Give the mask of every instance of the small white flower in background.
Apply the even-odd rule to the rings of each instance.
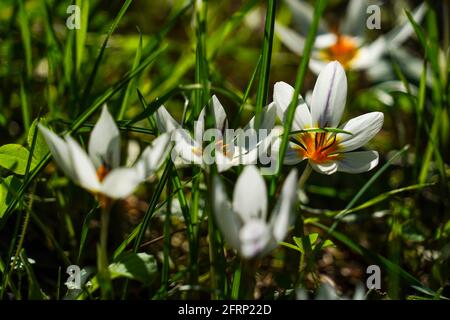
[[[211,131],[205,130],[206,107],[203,108],[194,126],[194,138],[192,138],[190,133],[181,126],[169,113],[164,106],[160,107],[155,114],[156,123],[159,131],[172,133],[172,139],[175,143],[174,150],[175,154],[180,158],[182,164],[188,164],[192,163],[201,166],[215,162],[219,172],[223,172],[234,166],[242,164],[255,164],[259,154],[264,148],[268,148],[274,135],[280,135],[280,130],[272,130],[275,124],[276,110],[274,103],[263,109],[259,129],[266,130],[267,135],[263,137],[254,130],[254,118],[250,120],[247,126],[243,129],[237,130],[237,136],[227,137],[227,131],[229,133],[227,116],[222,105],[215,95],[211,99],[215,127]],[[213,148],[215,152],[214,157],[211,162],[206,156],[207,149],[203,147],[203,141],[211,138],[216,137]]]
[[[365,70],[377,67],[383,55],[389,52],[395,52],[414,32],[413,28],[407,19],[402,23],[385,35],[378,37],[374,42],[369,42],[365,33],[367,29],[366,25],[368,0],[351,0],[347,7],[347,11],[336,31],[329,29],[324,20],[320,21],[318,33],[314,45],[309,65],[312,71],[317,74],[323,69],[328,62],[336,60],[342,64],[345,69],[358,70]],[[314,9],[305,1],[299,0],[285,0],[292,12],[293,22],[298,26],[300,33],[278,24],[276,26],[276,33],[281,40],[290,50],[299,55],[303,54],[305,42],[305,37],[312,22]],[[416,22],[421,21],[426,11],[426,4],[424,2],[414,10],[412,14]]]
[[[347,91],[347,79],[343,67],[336,61],[328,64],[319,75],[312,94],[310,108],[300,96],[291,131],[298,132],[291,135],[285,157],[285,164],[295,165],[301,161],[307,159],[314,170],[324,174],[331,174],[337,171],[352,173],[359,173],[371,170],[378,164],[378,153],[374,151],[353,151],[363,146],[379,132],[383,125],[384,115],[380,112],[371,112],[352,119],[345,123],[339,128],[349,133],[299,131],[317,128],[336,128],[339,124],[345,107]],[[292,98],[294,90],[291,86],[283,82],[277,82],[274,87],[274,98],[279,118],[284,122],[288,106]]]
[[[16,257],[12,257],[10,258],[12,267],[14,263],[14,266],[14,270],[18,270],[23,271],[24,269],[24,265],[21,259],[22,258],[17,258],[15,262],[14,262],[15,258]],[[36,262],[35,260],[31,258],[27,258],[29,264],[35,264]]]
[[[283,185],[279,198],[268,221],[267,222],[268,209],[267,192],[265,182],[257,168],[251,165],[246,166],[236,183],[233,196],[233,203],[229,201],[226,191],[219,177],[214,177],[214,209],[215,219],[228,245],[238,251],[241,256],[248,259],[265,255],[275,248],[285,237],[295,218],[295,212],[294,207],[296,200],[297,171],[295,169],[291,171]]]
[[[151,145],[146,148],[140,158],[133,167],[119,167],[121,158],[120,151],[120,135],[116,124],[105,105],[102,110],[100,118],[91,132],[87,154],[73,138],[67,135],[64,140],[40,124],[39,128],[45,139],[54,158],[64,173],[76,183],[94,194],[112,199],[124,198],[130,195],[140,183],[157,170],[169,152],[170,135],[162,135],[155,139]]]

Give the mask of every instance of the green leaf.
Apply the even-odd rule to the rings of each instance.
[[[294,250],[299,251],[303,253],[298,247],[286,242],[280,242],[280,245],[287,247]]]
[[[327,239],[322,246],[322,248],[333,247],[335,247],[335,245],[332,240],[328,239]]]
[[[296,245],[297,245],[298,251],[305,253],[305,251],[303,245],[303,241],[307,238],[309,238],[309,242],[311,245],[313,249],[314,247],[314,245],[317,241],[319,237],[319,234],[317,233],[312,233],[307,236],[303,237],[295,237],[294,235],[293,239]]]
[[[268,0],[267,3],[267,9],[265,21],[264,37],[262,51],[261,55],[262,59],[261,64],[259,71],[260,71],[258,85],[256,100],[255,117],[254,123],[256,128],[258,128],[263,107],[266,105],[268,96],[270,79],[270,72],[272,53],[273,39],[275,27],[275,22],[276,0]]]
[[[113,279],[119,277],[124,277],[130,279],[141,281],[144,285],[148,285],[152,283],[158,271],[157,268],[157,262],[155,257],[146,253],[128,253],[121,258],[118,262],[114,263],[109,266],[109,270]]]
[[[19,175],[24,175],[25,173],[29,156],[29,152],[26,148],[21,145],[15,144],[8,144],[0,147],[0,166],[5,168]],[[33,158],[32,167],[36,166],[36,163]]]
[[[136,79],[136,78],[130,80],[125,90],[124,96],[122,102],[120,110],[118,117],[118,120],[122,120],[129,105],[131,95],[134,90]],[[138,67],[141,60],[142,52],[142,35],[140,32],[139,42],[134,61],[132,68],[132,70],[134,70]]]
[[[79,72],[81,65],[83,61],[84,51],[87,33],[88,26],[89,10],[89,0],[77,0],[76,5],[80,7],[81,15],[81,25],[80,29],[76,30],[76,68],[77,72]]]
[[[38,134],[36,138],[36,140],[33,152],[33,158],[39,161],[43,159],[49,151],[48,147],[42,135]],[[37,129],[38,119],[35,119],[32,123],[28,132],[27,140],[28,146],[31,150],[31,148],[33,142],[33,138]],[[41,118],[39,121],[41,124],[46,122]]]
[[[13,176],[9,176],[6,178],[2,180],[0,184],[0,218],[2,218],[4,213],[8,207],[9,203],[11,202],[14,197],[16,192],[19,188],[21,183],[20,181],[17,177]]]

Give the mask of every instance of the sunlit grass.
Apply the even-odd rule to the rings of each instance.
[[[388,49],[373,70],[346,70],[349,88],[343,121],[374,110],[385,114],[383,129],[366,147],[379,153],[379,165],[369,173],[321,175],[304,162],[293,166],[283,165],[292,134],[306,134],[315,137],[353,133],[330,126],[293,131],[299,95],[308,102],[318,75],[310,70],[324,18],[331,24],[345,16],[346,1],[302,1],[313,5],[300,57],[288,50],[277,37],[277,24],[296,28],[298,16],[290,11],[289,1],[170,1],[125,1],[113,3],[97,0],[74,0],[81,9],[80,29],[70,31],[66,25],[68,1],[24,0],[0,3],[0,295],[2,299],[242,299],[246,298],[295,299],[301,287],[315,293],[323,282],[333,282],[337,292],[350,297],[357,282],[365,285],[367,265],[377,264],[382,270],[382,288],[367,291],[367,299],[444,299],[450,297],[448,278],[450,226],[449,179],[449,75],[450,69],[448,0],[438,4],[430,2],[424,18],[416,21],[411,7],[401,10],[394,5],[384,4],[403,18],[413,34],[397,51]],[[221,99],[229,128],[243,128],[254,116],[254,127],[258,129],[272,100],[273,85],[280,80],[292,84],[294,92],[284,119],[275,120],[281,131],[275,173],[262,177],[267,186],[268,220],[281,196],[283,183],[295,167],[299,176],[293,222],[283,243],[269,252],[249,258],[228,243],[215,215],[218,178],[232,200],[234,187],[247,166],[239,164],[222,173],[215,163],[209,166],[180,165],[169,156],[158,171],[138,187],[133,195],[114,202],[109,217],[107,257],[110,281],[105,281],[96,266],[102,205],[64,174],[37,127],[38,123],[50,128],[61,137],[70,134],[85,148],[103,105],[107,104],[121,133],[123,152],[137,148],[139,152],[162,133],[157,113],[163,105],[181,126],[193,134],[201,111],[205,108],[205,129],[214,128],[216,112],[210,98],[214,95]],[[83,271],[81,290],[66,287],[68,265],[78,265]],[[385,14],[381,30],[366,30],[368,39],[378,39],[396,25],[395,17]],[[405,50],[412,57],[409,64],[400,56]]]

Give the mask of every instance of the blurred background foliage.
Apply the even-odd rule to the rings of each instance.
[[[400,89],[387,88],[384,81],[372,83],[361,73],[349,72],[349,92],[344,119],[371,111],[385,112],[385,125],[369,145],[380,153],[380,169],[396,151],[409,144],[409,149],[393,162],[359,199],[355,211],[348,214],[338,227],[339,232],[347,236],[351,244],[357,244],[373,253],[379,253],[411,274],[426,286],[449,296],[450,256],[449,162],[448,71],[448,1],[429,1],[430,9],[421,25],[432,46],[438,46],[447,59],[439,74],[435,69],[429,71],[423,110],[417,110],[420,79],[405,75],[401,67],[388,79],[397,81]],[[66,28],[68,0],[1,0],[0,5],[0,145],[14,143],[29,147],[29,130],[34,120],[40,115],[57,130],[67,129],[77,116],[119,81],[132,69],[142,35],[141,62],[154,51],[156,36],[188,2],[179,0],[134,0],[111,36],[93,81],[89,81],[106,34],[124,1],[91,0],[75,2],[84,5],[89,2],[87,30],[75,32]],[[24,244],[28,256],[36,260],[34,271],[44,291],[55,296],[58,274],[70,260],[86,265],[95,263],[96,220],[85,220],[93,200],[57,173],[54,165],[49,164],[22,205],[34,200],[34,213]],[[217,94],[231,117],[237,113],[243,95],[258,62],[264,30],[265,2],[250,0],[208,1],[207,48],[212,93]],[[151,102],[178,86],[194,84],[196,41],[192,9],[188,9],[159,40],[166,50],[137,77],[130,90],[124,87],[107,101],[111,111],[117,116],[126,100],[124,119],[131,119],[143,111],[143,105],[135,88],[139,89],[146,101]],[[324,233],[314,222],[331,225],[333,215],[342,210],[369,179],[374,175],[374,171],[360,175],[336,174],[332,176],[312,175],[302,196],[302,211],[308,231]],[[319,276],[321,282],[331,283],[340,292],[351,293],[358,282],[365,281],[365,268],[374,262],[367,253],[355,253],[347,243],[333,239],[335,246],[323,249],[316,257],[311,273]],[[273,298],[274,294],[289,295],[290,273],[296,272],[296,254],[285,248],[280,248],[259,267],[255,297]],[[152,188],[143,186],[138,195],[120,203],[111,235],[112,249],[123,241],[145,212]],[[172,285],[183,284],[188,254],[182,219],[174,215],[170,243]],[[274,38],[270,81],[294,83],[300,59]],[[420,295],[392,270],[383,268],[383,290],[371,293],[374,298],[404,298],[410,295]],[[390,30],[404,10],[416,7],[421,1],[385,1],[382,5],[382,29],[369,31],[369,38],[374,38]],[[17,210],[0,231],[0,255],[5,259],[14,247],[11,239],[20,227],[21,210]],[[159,214],[151,224],[151,231],[146,238],[150,242],[141,249],[155,255],[161,264],[163,216]],[[200,282],[207,282],[208,250],[205,235],[207,229],[202,227],[199,258]],[[182,117],[184,103],[192,97],[188,93],[173,95],[165,104],[178,120]],[[324,19],[333,24],[345,13],[346,1],[329,1]],[[424,60],[424,50],[417,37],[411,37],[404,46],[414,57]],[[79,236],[85,222],[92,228],[84,254],[78,260]],[[253,87],[238,123],[245,124],[252,115],[256,91]],[[290,10],[279,0],[276,21],[287,25],[291,20]],[[151,136],[124,130],[122,134],[141,143],[151,140]],[[0,168],[0,176],[19,183],[23,176]],[[313,88],[316,76],[308,71],[302,95]],[[193,173],[186,168],[180,173],[188,186]],[[135,297],[143,294],[136,284],[132,292]],[[225,173],[226,178],[235,179],[236,173]],[[434,52],[431,48],[427,60],[432,61]],[[149,127],[144,119],[138,126]],[[395,60],[386,57],[390,63],[396,64]],[[89,131],[84,126],[79,133]],[[172,297],[182,297],[177,291]],[[439,123],[434,134],[435,121]],[[411,92],[404,89],[407,83]],[[436,120],[437,108],[441,110]],[[424,178],[418,176],[423,170]]]

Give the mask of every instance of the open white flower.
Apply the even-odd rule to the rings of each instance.
[[[371,112],[352,119],[338,128],[350,133],[322,132],[311,132],[306,129],[323,128],[337,128],[341,119],[346,102],[347,88],[347,81],[344,69],[337,61],[328,64],[319,75],[312,94],[310,109],[300,96],[291,131],[298,132],[291,135],[284,163],[294,165],[307,158],[309,163],[318,173],[331,174],[337,171],[352,173],[359,173],[371,170],[378,164],[378,153],[374,151],[353,151],[363,146],[377,134],[383,125],[384,115],[380,112]],[[291,86],[283,82],[277,82],[274,87],[274,99],[280,119],[284,121],[288,106],[292,98],[294,90]]]
[[[230,136],[226,136],[229,131],[227,117],[224,109],[222,105],[215,95],[211,99],[212,108],[214,115],[214,126],[213,131],[205,131],[205,119],[206,107],[203,108],[194,126],[194,138],[192,138],[190,133],[175,121],[163,105],[154,113],[159,132],[172,132],[172,139],[175,143],[174,151],[184,165],[191,163],[202,166],[208,164],[216,163],[218,171],[221,172],[228,170],[230,167],[242,164],[255,164],[259,153],[264,148],[269,147],[272,137],[281,133],[277,130],[272,130],[275,124],[276,110],[274,103],[263,109],[259,129],[266,130],[267,135],[263,136],[254,129],[254,118],[250,120],[249,124],[243,129],[236,130],[237,134]],[[214,136],[215,139],[213,147],[210,151],[214,151],[214,155],[211,160],[204,155],[209,156],[207,149],[203,147],[203,141],[209,141]]]
[[[108,107],[104,106],[100,118],[91,132],[87,154],[79,144],[71,137],[67,135],[64,140],[40,124],[39,128],[45,139],[54,158],[64,173],[76,183],[96,195],[100,195],[112,199],[124,198],[130,195],[145,178],[157,170],[168,153],[170,140],[169,135],[162,135],[153,141],[152,145],[147,147],[140,158],[133,167],[120,167],[120,136],[119,131],[114,120],[108,111]]]
[[[275,248],[285,237],[295,217],[294,207],[296,200],[297,170],[293,169],[289,174],[282,188],[280,196],[274,208],[269,221],[267,221],[268,207],[266,184],[264,180],[255,166],[250,165],[245,168],[237,181],[234,191],[232,204],[229,200],[220,178],[216,176],[214,182],[214,210],[216,222],[229,246],[235,249],[245,258],[261,257]]]
[[[310,61],[310,69],[317,74],[331,61],[339,61],[345,69],[364,70],[377,66],[384,54],[395,50],[415,32],[407,19],[385,35],[379,37],[371,43],[366,37],[366,19],[370,16],[366,13],[369,4],[368,0],[350,0],[347,8],[347,13],[336,31],[330,29],[324,21],[320,21],[318,33],[314,45]],[[276,32],[283,43],[292,51],[298,55],[302,55],[305,43],[305,37],[313,18],[313,8],[306,1],[294,0],[285,0],[292,12],[294,24],[298,25],[299,33],[277,23]],[[427,5],[423,3],[413,11],[414,20],[418,22],[423,18]]]

